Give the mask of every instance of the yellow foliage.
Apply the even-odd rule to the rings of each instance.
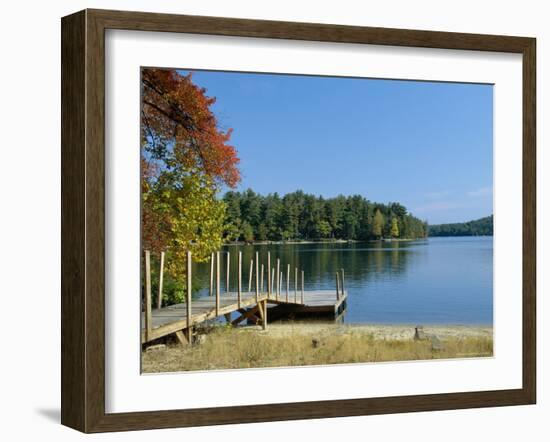
[[[225,203],[216,198],[216,188],[210,179],[201,174],[168,172],[160,175],[154,186],[153,195],[148,195],[148,198],[155,198],[155,207],[165,215],[170,220],[165,235],[167,239],[167,247],[166,272],[177,280],[183,280],[185,276],[186,260],[186,254],[188,250],[192,253],[193,260],[201,262],[207,260],[212,252],[221,248],[225,214]]]

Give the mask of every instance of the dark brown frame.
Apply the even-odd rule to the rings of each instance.
[[[286,22],[99,10],[84,10],[62,19],[62,301],[62,396],[61,419],[63,424],[85,432],[98,432],[347,416],[528,404],[536,402],[536,72],[536,42],[534,38]],[[120,29],[349,43],[518,53],[523,55],[523,372],[523,386],[519,389],[291,403],[279,404],[105,414],[104,252],[105,248],[105,184],[104,33],[105,29]]]

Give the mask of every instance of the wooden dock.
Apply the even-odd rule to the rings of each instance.
[[[212,256],[210,286],[210,295],[192,299],[190,285],[187,291],[186,302],[158,308],[163,302],[158,303],[157,308],[153,309],[151,301],[150,259],[149,252],[145,252],[145,303],[141,318],[142,329],[141,334],[141,342],[146,343],[173,334],[184,345],[192,341],[193,327],[208,320],[223,318],[235,326],[244,321],[261,325],[266,329],[268,312],[274,312],[276,318],[313,315],[328,315],[336,319],[342,315],[347,306],[347,293],[344,287],[344,269],[335,273],[336,285],[334,290],[304,290],[304,272],[295,268],[293,286],[290,285],[290,265],[286,269],[286,289],[283,285],[283,276],[279,260],[272,268],[269,251],[267,261],[267,284],[264,288],[264,264],[260,266],[258,252],[255,260],[251,261],[248,282],[248,291],[242,292],[242,253],[238,254],[238,282],[237,292],[220,292],[220,252]],[[187,254],[187,281],[191,281],[191,253]],[[229,265],[227,265],[227,288],[229,285]],[[159,295],[162,291],[162,282],[160,282]],[[165,256],[161,255],[161,267]],[[302,277],[299,285],[299,273]],[[162,279],[162,268],[160,274]]]

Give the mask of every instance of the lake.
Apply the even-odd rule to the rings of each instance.
[[[493,317],[493,237],[439,237],[413,241],[406,241],[351,243],[282,244],[238,246],[226,246],[225,250],[231,252],[231,274],[230,289],[236,291],[237,253],[240,249],[243,253],[243,289],[247,290],[250,261],[258,250],[262,262],[266,263],[267,250],[271,252],[272,266],[277,258],[281,258],[281,266],[291,265],[292,276],[296,266],[305,272],[305,290],[322,289],[335,289],[335,272],[341,268],[345,269],[345,284],[349,297],[344,323],[443,324],[463,324],[492,325]],[[194,279],[199,286],[198,297],[208,294],[209,263],[196,266]],[[223,282],[225,280],[225,260],[221,264]],[[291,287],[295,284],[291,276]]]

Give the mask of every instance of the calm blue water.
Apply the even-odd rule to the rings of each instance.
[[[290,263],[292,269],[296,266],[305,271],[305,289],[335,289],[335,272],[341,268],[345,269],[346,289],[348,293],[348,308],[344,319],[346,323],[451,324],[493,324],[493,237],[448,237],[406,242],[378,242],[343,244],[292,244],[245,246],[230,246],[225,249],[232,253],[231,274],[236,274],[236,251],[243,250],[243,263],[249,263],[255,251],[259,251],[264,262],[267,250],[271,251],[272,263],[278,256],[284,264]],[[208,279],[207,266],[200,266],[198,276],[206,288]],[[244,266],[243,285],[247,285],[248,266]]]

